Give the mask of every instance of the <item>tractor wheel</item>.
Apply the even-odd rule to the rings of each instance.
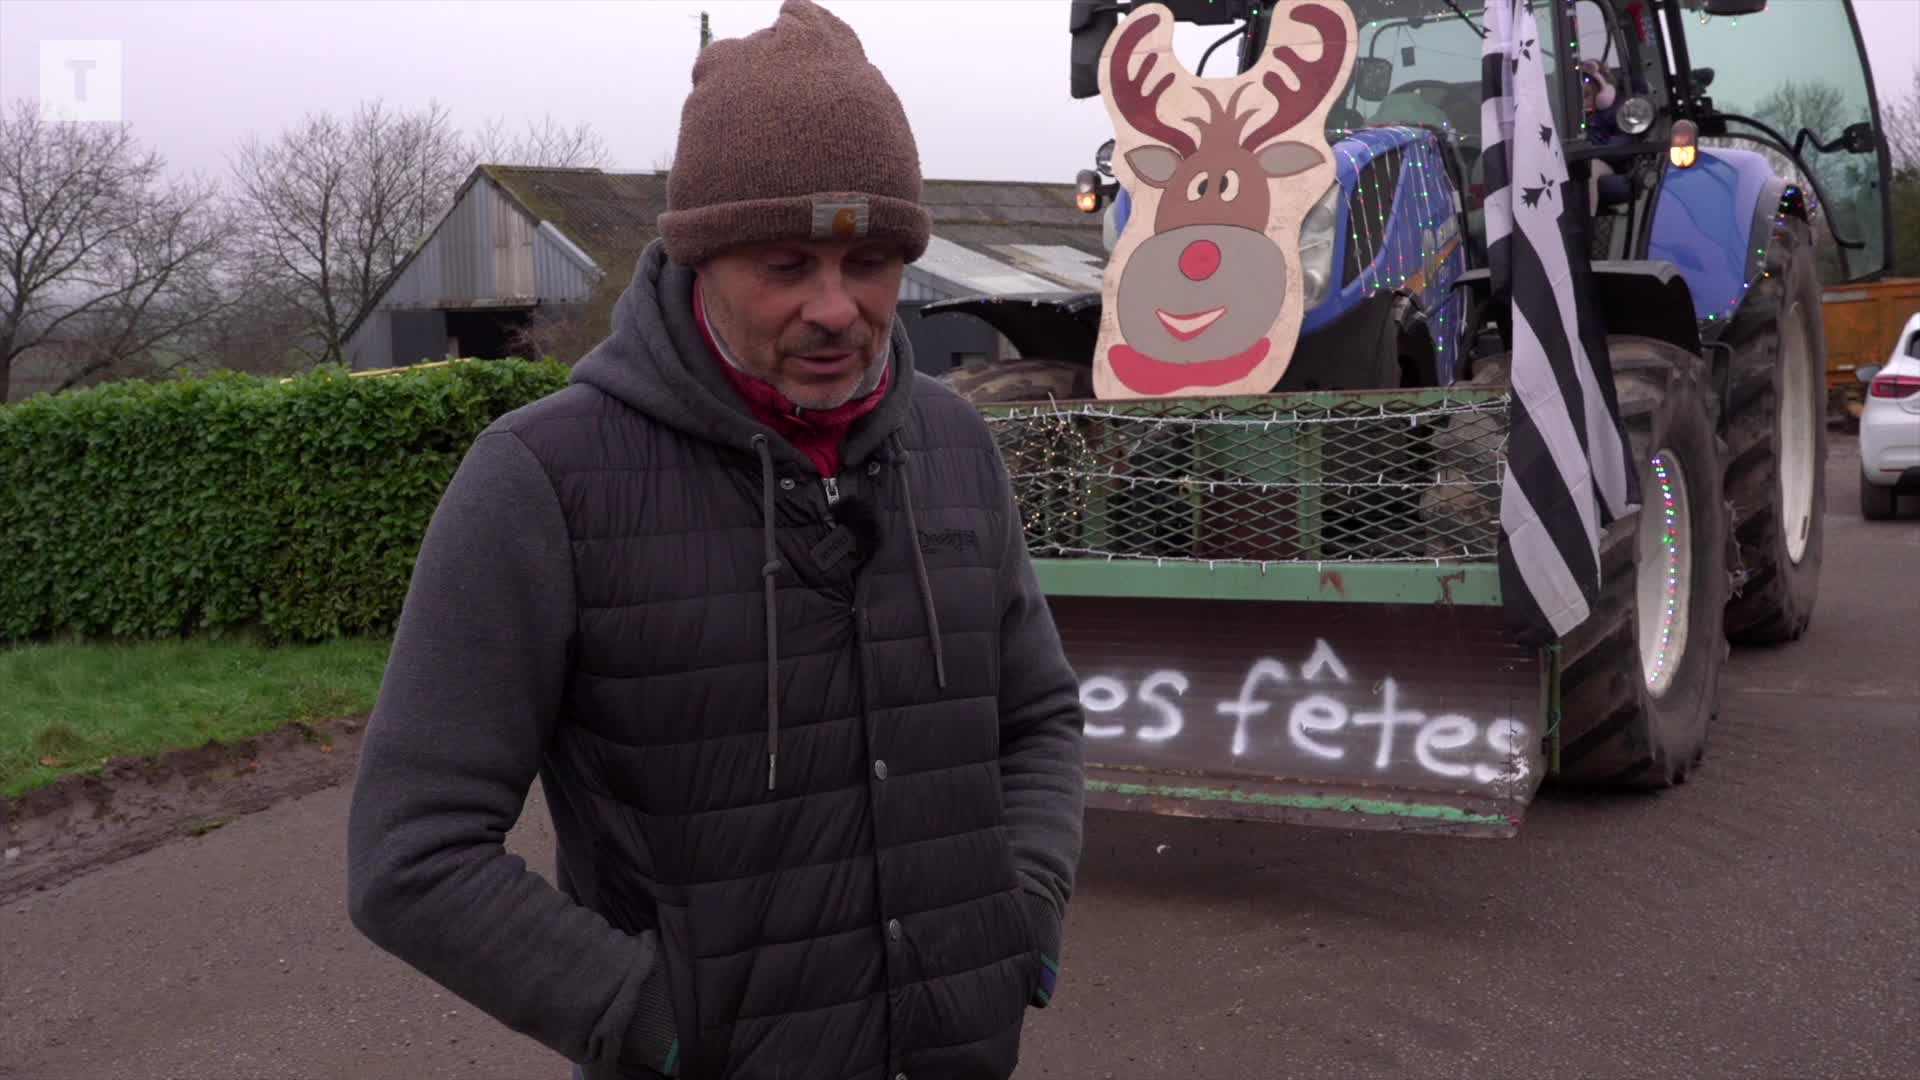
[[[1732,503],[1741,582],[1730,601],[1726,624],[1730,639],[1740,644],[1770,644],[1798,639],[1811,621],[1822,558],[1827,446],[1825,414],[1826,343],[1812,237],[1808,223],[1790,216],[1776,225],[1767,255],[1766,276],[1755,284],[1723,340],[1732,347],[1728,398],[1726,492]]]
[[[1083,400],[1093,397],[1091,369],[1087,365],[1049,359],[1016,359],[996,362],[971,362],[940,375],[938,379],[972,404],[1044,403],[1050,400]]]
[[[1717,714],[1721,671],[1729,648],[1723,630],[1728,591],[1729,522],[1722,487],[1722,448],[1715,430],[1705,369],[1697,357],[1659,341],[1619,336],[1608,341],[1623,422],[1639,472],[1642,508],[1611,524],[1600,537],[1601,591],[1590,617],[1562,642],[1561,780],[1569,785],[1623,788],[1656,788],[1681,783],[1704,754],[1710,725]]]

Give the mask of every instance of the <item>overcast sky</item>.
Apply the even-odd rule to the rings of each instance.
[[[546,113],[567,124],[588,121],[609,145],[617,168],[646,169],[669,156],[698,41],[698,12],[709,11],[715,37],[742,36],[773,21],[779,0],[604,0],[597,2],[298,0],[59,0],[0,0],[0,98],[38,97],[41,41],[55,39],[115,39],[122,43],[124,119],[175,167],[224,173],[226,156],[250,132],[269,137],[311,110],[347,114],[358,100],[376,97],[409,108],[437,98],[470,130],[497,116],[515,128]],[[860,33],[868,53],[900,93],[915,128],[928,177],[1068,181],[1112,130],[1099,101],[1068,97],[1068,0],[824,0]],[[1882,93],[1904,93],[1920,53],[1920,0],[1855,0]],[[1179,52],[1190,65],[1218,29],[1182,27]],[[1209,71],[1224,74],[1224,49]]]

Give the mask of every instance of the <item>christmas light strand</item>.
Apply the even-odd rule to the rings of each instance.
[[[1655,457],[1653,466],[1664,504],[1664,533],[1662,537],[1662,549],[1666,557],[1666,602],[1660,643],[1651,671],[1645,676],[1649,687],[1656,685],[1663,678],[1672,650],[1672,640],[1679,603],[1679,571],[1680,555],[1678,515],[1672,479],[1669,475],[1664,459]]]
[[[1033,419],[1065,416],[1078,418],[1107,420],[1128,424],[1255,428],[1268,431],[1274,427],[1305,427],[1329,424],[1346,424],[1404,420],[1412,425],[1424,420],[1474,414],[1505,416],[1509,407],[1506,397],[1444,403],[1409,411],[1390,411],[1384,404],[1371,413],[1359,412],[1330,415],[1324,410],[1307,416],[1296,410],[1283,415],[1277,408],[1264,416],[1222,416],[1217,414],[1189,416],[1159,416],[1131,413],[1105,406],[1091,405],[1076,407],[1034,406],[1024,411],[1017,407],[1001,412],[982,414],[989,424],[1031,423]]]
[[[1761,272],[1758,278],[1743,283],[1740,290],[1722,311],[1710,312],[1707,316],[1707,322],[1717,323],[1723,319],[1730,320],[1742,304],[1748,292],[1761,281],[1773,277],[1768,262],[1773,244],[1773,237],[1786,222],[1800,196],[1798,188],[1790,186],[1784,192],[1776,208],[1775,218],[1767,239],[1755,252]]]
[[[1206,479],[1190,476],[1157,476],[1069,469],[1009,473],[1013,480],[1040,481],[1063,477],[1079,480],[1099,480],[1132,489],[1137,485],[1177,487],[1196,493],[1202,490],[1212,493],[1218,488],[1264,491],[1308,489],[1349,493],[1354,490],[1391,489],[1415,491],[1470,489],[1501,481],[1503,474],[1495,463],[1493,476],[1463,477],[1457,480],[1416,482],[1404,480],[1341,481],[1270,481],[1227,479]]]
[[[1343,558],[1275,559],[1206,558],[1194,556],[1171,556],[1121,553],[1057,545],[1048,545],[1035,549],[1035,554],[1054,554],[1097,561],[1151,562],[1157,565],[1205,565],[1210,571],[1222,566],[1258,567],[1263,574],[1276,567],[1314,566],[1317,570],[1361,563],[1367,564],[1430,565],[1436,568],[1463,561],[1482,561],[1497,554],[1494,548],[1479,549],[1462,547],[1457,555],[1452,553],[1442,556],[1380,556],[1368,554]]]

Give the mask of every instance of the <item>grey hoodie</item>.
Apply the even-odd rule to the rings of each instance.
[[[692,276],[654,244],[615,309],[612,334],[574,367],[569,390],[503,417],[477,439],[456,473],[422,543],[379,699],[365,739],[348,826],[349,916],[368,938],[512,1028],[589,1067],[588,1076],[629,1076],[636,1064],[672,1075],[678,1049],[654,931],[625,932],[573,897],[593,891],[592,865],[568,866],[565,851],[591,852],[592,844],[548,758],[563,711],[577,617],[570,535],[548,473],[515,431],[530,416],[587,386],[639,408],[654,420],[757,459],[770,494],[773,461],[812,471],[812,462],[752,415],[713,362],[692,312]],[[1027,749],[1021,767],[1052,775],[1006,794],[1009,814],[1017,817],[1022,880],[1043,912],[1043,953],[1051,964],[1081,845],[1078,693],[1050,621],[1040,614],[1017,626],[1006,647],[1034,662],[1003,677],[1046,721],[1046,742],[1072,751]],[[850,477],[897,434],[912,409],[915,380],[906,333],[896,325],[891,348],[896,373],[881,404],[853,425],[842,450],[843,475]],[[556,888],[500,846],[541,775],[563,854]],[[769,701],[768,755],[777,753],[777,702]],[[928,621],[934,618],[924,566],[917,565]],[[1027,569],[1028,606],[1046,609]],[[770,625],[774,592],[770,569],[766,578]]]

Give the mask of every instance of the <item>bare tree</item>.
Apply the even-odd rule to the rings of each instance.
[[[1890,196],[1894,235],[1890,272],[1899,276],[1920,276],[1920,63],[1912,71],[1909,87],[1904,95],[1887,97],[1882,103],[1883,128],[1889,147],[1894,171]]]
[[[1891,96],[1882,99],[1882,125],[1890,150],[1893,168],[1897,171],[1920,170],[1920,63],[1916,63],[1911,74],[1908,88],[1903,95]]]
[[[220,313],[209,283],[232,240],[232,224],[220,211],[214,188],[197,180],[166,181],[162,157],[139,146],[126,125],[43,120],[32,100],[20,99],[0,116],[0,402],[10,399],[17,364],[30,357],[40,370],[41,387],[56,390],[119,374]]]
[[[570,129],[562,126],[548,114],[538,122],[528,120],[526,132],[517,137],[511,137],[504,131],[504,121],[492,117],[469,141],[469,158],[476,163],[545,167],[585,167],[606,168],[612,164],[612,155],[599,135],[583,122]]]
[[[269,144],[251,138],[241,149],[233,169],[244,220],[247,254],[256,275],[277,285],[304,312],[308,342],[299,346],[317,363],[336,363],[344,359],[347,330],[403,259],[414,250],[445,211],[468,167],[463,141],[438,103],[413,113],[395,113],[377,101],[360,105],[349,120],[313,114]]]

